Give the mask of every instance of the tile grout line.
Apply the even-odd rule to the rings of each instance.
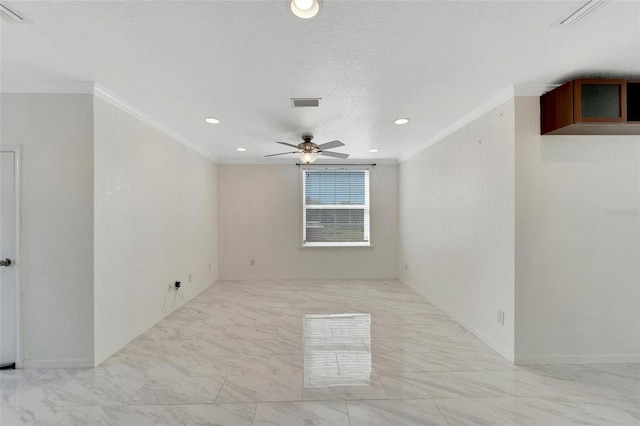
[[[163,416],[166,411],[168,410],[169,406],[167,405],[157,418],[155,422],[154,421],[154,426],[158,425],[158,424],[160,420]]]
[[[440,408],[436,402],[432,400],[434,405],[444,420],[447,424],[447,425],[451,426],[448,420],[444,414],[442,412]]]
[[[257,412],[260,402],[256,402],[256,406],[254,411],[251,423],[252,426],[255,422],[255,420]]]
[[[347,399],[343,400],[343,401],[345,405],[346,410],[349,421],[350,426],[353,426],[353,424],[351,420],[350,409],[349,411],[348,401]]]

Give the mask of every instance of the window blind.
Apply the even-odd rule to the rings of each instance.
[[[343,169],[313,170],[303,169],[303,246],[312,246],[369,245],[370,234],[369,225],[369,170]]]

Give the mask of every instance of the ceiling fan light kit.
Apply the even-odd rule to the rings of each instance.
[[[300,160],[306,163],[307,164],[309,164],[317,160],[317,153],[313,152],[305,152],[300,155]]]
[[[301,18],[306,19],[313,18],[318,13],[319,9],[319,0],[291,0],[291,10],[293,14]]]

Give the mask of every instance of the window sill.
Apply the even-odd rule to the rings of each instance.
[[[370,248],[374,245],[367,243],[346,243],[342,244],[320,243],[313,244],[301,244],[300,247],[303,248],[342,248]]]

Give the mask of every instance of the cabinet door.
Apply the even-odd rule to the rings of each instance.
[[[541,134],[545,135],[565,127],[570,126],[574,123],[573,89],[574,81],[569,81],[551,91],[544,94],[540,97],[541,123]]]
[[[574,123],[602,122],[626,122],[626,85],[624,80],[616,79],[577,79],[574,83]]]
[[[627,91],[626,95],[627,97],[627,121],[630,123],[640,123],[640,81],[627,81],[626,87]]]

